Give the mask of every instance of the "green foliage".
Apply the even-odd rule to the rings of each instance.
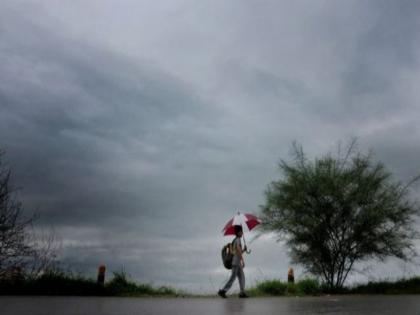
[[[296,284],[294,283],[287,283],[287,287],[286,292],[288,295],[298,295],[298,289]]]
[[[322,293],[322,289],[320,284],[317,280],[313,279],[304,279],[295,283],[291,283],[285,282],[278,280],[269,280],[258,282],[255,287],[251,288],[246,291],[252,296],[269,296],[300,295],[317,295]]]
[[[150,284],[138,284],[130,280],[129,279],[125,271],[122,270],[118,272],[114,272],[112,280],[107,283],[106,286],[107,291],[112,295],[125,296],[170,296],[185,295],[185,293],[179,292],[172,288],[164,286],[157,288],[152,287]]]
[[[396,281],[387,281],[369,282],[365,284],[361,284],[351,287],[331,288],[327,285],[323,285],[317,279],[303,279],[295,283],[289,283],[276,280],[267,280],[258,283],[247,291],[252,297],[265,296],[311,296],[325,294],[420,294],[420,277],[414,277],[409,279],[403,279]]]
[[[29,295],[66,295],[89,296],[183,296],[187,294],[168,287],[155,288],[148,284],[138,284],[130,280],[124,271],[115,272],[113,278],[103,286],[99,284],[94,280],[70,273],[65,273],[62,271],[50,271],[35,278],[24,278],[5,280],[0,281],[0,294]]]
[[[4,281],[0,282],[0,294],[20,294],[43,295],[76,295],[80,296],[97,295],[106,295],[105,289],[93,280],[84,278],[80,276],[71,274],[66,274],[60,271],[49,271],[35,278],[23,278],[18,281]]]
[[[96,282],[90,279],[85,279],[80,276],[68,276],[62,273],[47,273],[42,275],[37,279],[31,282],[31,291],[35,292],[39,292],[43,291],[46,295],[89,295],[93,294],[104,295],[105,292],[101,286],[98,286]]]
[[[105,286],[112,295],[118,295],[131,294],[141,290],[143,293],[148,294],[154,290],[148,285],[141,285],[139,286],[135,283],[129,280],[124,270],[119,271],[121,272],[113,272],[113,278]]]
[[[373,282],[369,282],[366,284],[358,285],[350,289],[350,293],[359,294],[420,294],[420,277],[415,277],[410,279],[402,279],[395,282],[387,281]]]
[[[157,289],[157,293],[158,295],[169,296],[186,295],[185,293],[178,291],[170,287],[164,286],[162,286]]]
[[[267,295],[278,296],[285,295],[286,293],[287,287],[287,283],[283,282],[279,280],[266,280],[268,281],[258,282],[254,289],[249,289],[249,294],[256,295]]]
[[[290,162],[281,161],[280,166],[283,177],[278,181],[272,182],[266,192],[266,203],[262,208],[263,230],[269,232],[275,231],[287,244],[290,249],[293,262],[303,265],[309,272],[323,279],[330,289],[337,289],[342,287],[355,262],[366,259],[375,258],[381,260],[391,255],[406,260],[412,248],[412,241],[417,235],[413,227],[413,217],[419,213],[418,205],[408,199],[408,186],[392,180],[391,175],[382,163],[373,161],[372,155],[355,151],[355,142],[352,142],[343,155],[339,149],[336,157],[330,153],[313,161],[308,160],[299,146],[294,145],[294,160]]]
[[[299,281],[298,280],[297,287],[299,295],[317,295],[321,293],[322,291],[321,285],[320,285],[319,281],[315,279],[311,279],[307,278],[308,279],[303,279]]]

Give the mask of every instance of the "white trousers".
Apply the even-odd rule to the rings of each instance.
[[[236,278],[237,277],[238,277],[240,289],[241,294],[242,293],[244,293],[245,285],[245,277],[242,266],[238,265],[233,265],[231,275],[229,279],[223,288],[223,291],[227,292],[231,287]]]

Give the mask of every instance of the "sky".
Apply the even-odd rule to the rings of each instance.
[[[416,1],[225,1],[219,0],[105,1],[2,0],[0,4],[0,147],[6,151],[4,158],[13,170],[13,179],[27,214],[39,213],[38,228],[55,229],[61,240],[60,260],[74,270],[95,277],[99,263],[106,264],[108,272],[124,269],[134,280],[160,285],[168,285],[196,292],[216,291],[230,275],[221,264],[220,249],[228,240],[220,234],[224,224],[238,211],[258,214],[267,185],[281,176],[277,166],[280,159],[289,159],[292,141],[300,142],[309,157],[319,156],[354,137],[358,137],[360,149],[373,151],[375,159],[384,162],[397,180],[406,181],[420,172],[420,88],[420,3]],[[278,278],[285,279],[290,262],[286,247],[276,241],[276,235],[268,234],[252,242],[252,253],[246,257],[247,285],[263,279]],[[409,264],[391,260],[380,264],[369,261],[357,266],[349,281],[408,276],[420,272],[420,261]],[[294,266],[297,278],[306,276],[298,266]],[[413,196],[420,195],[420,188],[414,187]],[[246,233],[250,242],[256,233]]]

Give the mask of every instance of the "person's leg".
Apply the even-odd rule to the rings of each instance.
[[[239,266],[234,265],[233,267],[232,265],[232,270],[231,275],[228,281],[223,288],[222,291],[227,292],[231,287],[235,279],[238,275],[238,272]]]
[[[242,266],[241,268],[240,266],[238,272],[238,277],[240,289],[240,293],[243,294],[245,293],[245,276],[243,270]]]

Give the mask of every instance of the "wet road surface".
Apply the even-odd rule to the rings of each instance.
[[[230,298],[225,300],[218,298],[133,298],[85,297],[0,297],[0,314],[23,315],[95,315],[123,315],[127,314],[158,315],[180,315],[197,314],[201,315],[254,314],[258,315],[273,314],[286,314],[290,315],[305,314],[342,315],[363,315],[367,314],[396,315],[420,315],[420,295],[407,295],[405,296],[348,296],[306,297],[252,298],[246,299]]]

